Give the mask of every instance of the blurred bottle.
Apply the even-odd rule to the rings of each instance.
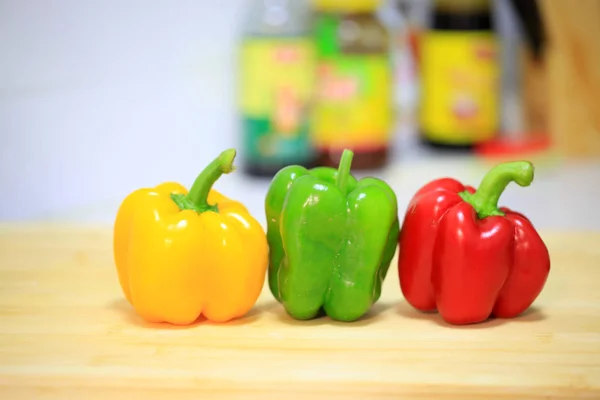
[[[493,23],[490,0],[437,0],[434,4],[430,29],[422,34],[419,48],[420,62],[420,109],[419,114],[421,135],[426,142],[443,147],[469,147],[494,138],[499,129],[500,82],[500,67],[498,59],[497,39]]]
[[[387,32],[375,14],[380,0],[313,0],[315,11],[314,29],[317,48],[317,79],[312,117],[313,141],[319,153],[319,165],[336,166],[345,147],[354,151],[353,168],[358,169],[381,167],[386,164],[393,120],[393,94],[391,58],[389,52],[389,40]]]
[[[240,90],[239,97],[242,122],[244,169],[248,174],[260,176],[272,176],[281,168],[290,164],[297,164],[309,167],[313,165],[316,157],[310,141],[309,132],[309,105],[314,85],[314,45],[310,29],[310,4],[305,0],[252,0],[249,5],[244,32],[242,39],[239,69],[240,77]]]

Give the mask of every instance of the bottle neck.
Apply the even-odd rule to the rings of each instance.
[[[437,30],[460,31],[494,31],[494,24],[491,7],[489,2],[484,0],[453,0],[451,1],[437,1],[433,10],[431,29]]]

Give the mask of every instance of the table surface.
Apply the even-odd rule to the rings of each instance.
[[[365,318],[353,323],[337,323],[325,318],[302,322],[291,320],[265,289],[253,310],[244,318],[225,324],[200,323],[186,328],[142,323],[120,293],[112,258],[110,230],[54,225],[0,225],[0,398],[81,399],[199,399],[199,392],[211,398],[318,398],[337,399],[370,398],[503,399],[600,397],[600,233],[572,232],[542,232],[552,254],[552,271],[544,291],[530,310],[514,320],[493,320],[468,327],[452,327],[443,323],[438,315],[421,314],[411,309],[401,296],[394,267],[385,283],[382,298]]]

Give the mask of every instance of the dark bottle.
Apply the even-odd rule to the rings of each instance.
[[[494,138],[498,133],[499,121],[500,88],[499,84],[500,72],[497,43],[490,2],[486,0],[436,0],[432,12],[430,29],[423,33],[419,43],[420,91],[419,120],[421,137],[427,143],[440,147],[469,148],[474,145]]]

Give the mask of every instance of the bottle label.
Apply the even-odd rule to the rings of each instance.
[[[499,87],[499,67],[497,57],[497,44],[493,34],[474,32],[438,32],[432,31],[423,34],[420,50],[421,54],[421,88],[420,125],[424,136],[433,141],[450,144],[472,144],[490,139],[496,135],[498,127]]]
[[[315,27],[318,53],[315,101],[312,114],[313,139],[316,147],[324,149],[340,149],[348,147],[357,150],[377,149],[388,145],[392,123],[392,69],[384,30],[379,28],[371,19],[343,20],[337,15],[325,14],[317,18]]]
[[[240,107],[243,115],[242,128],[244,132],[244,150],[249,161],[282,163],[306,161],[312,157],[312,148],[309,135],[308,108],[314,80],[314,51],[312,42],[305,38],[252,38],[244,41],[241,48]]]
[[[368,55],[360,56],[340,56],[320,61],[318,68],[316,102],[313,114],[314,143],[316,147],[332,149],[349,147],[358,150],[376,149],[387,146],[391,129],[392,116],[390,103],[392,94],[389,60],[386,56]]]

